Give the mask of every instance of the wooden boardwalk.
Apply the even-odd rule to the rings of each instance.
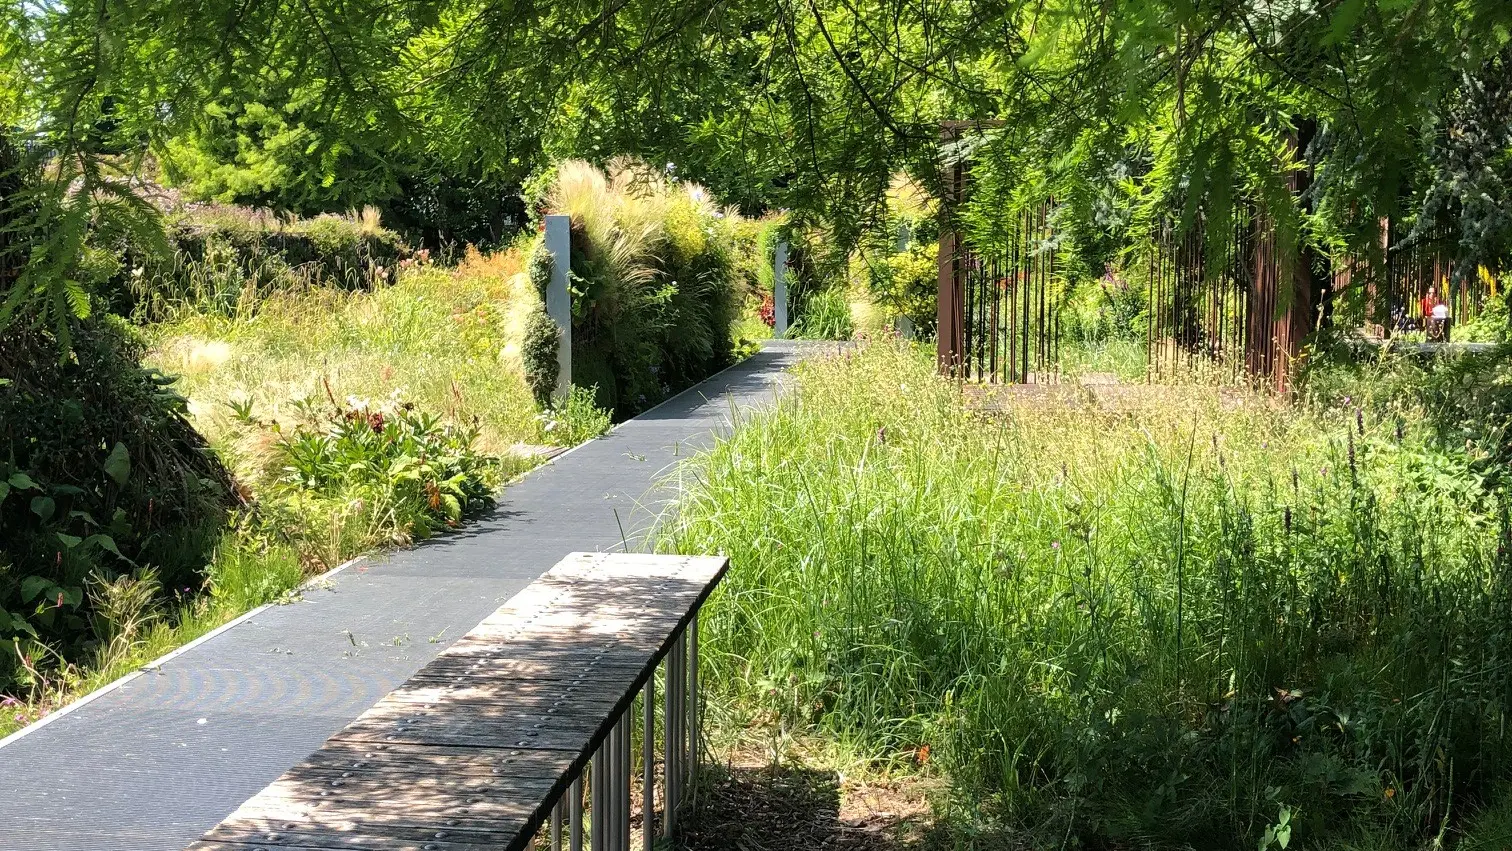
[[[469,851],[525,848],[601,746],[687,630],[728,565],[725,558],[576,553],[568,556],[405,682],[190,847],[195,851],[283,851],[307,849],[358,851]],[[628,786],[629,735],[622,741],[624,785]],[[628,788],[622,799],[625,847],[628,843]]]

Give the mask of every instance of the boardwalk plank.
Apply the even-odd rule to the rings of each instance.
[[[406,682],[327,741],[322,748],[249,801],[190,848],[196,851],[298,851],[462,851],[523,848],[565,787],[599,745],[728,566],[725,559],[574,553],[517,595]]]

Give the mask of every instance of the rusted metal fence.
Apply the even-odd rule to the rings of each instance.
[[[1253,215],[1247,213],[1213,245],[1201,221],[1185,229],[1167,223],[1128,271],[1145,276],[1147,379],[1161,382],[1182,373],[1236,383],[1273,383],[1284,390],[1288,367],[1311,320],[1313,300],[1304,291],[1309,284],[1298,269],[1284,270],[1274,233]],[[992,383],[1053,383],[1061,379],[1062,309],[1067,290],[1057,260],[1052,204],[1047,203],[1010,215],[1001,230],[976,246],[947,222],[940,240],[939,269],[940,292],[938,354],[941,372],[965,380]],[[959,199],[965,177],[958,171],[951,186]]]
[[[1245,215],[1228,234],[1211,239],[1204,222],[1200,221],[1183,230],[1174,222],[1163,223],[1144,256],[1148,308],[1146,327],[1147,377],[1156,382],[1180,372],[1201,373],[1231,382],[1247,380],[1250,353],[1266,340],[1252,336],[1259,324],[1251,322],[1252,281],[1256,246],[1249,216]]]
[[[1012,215],[998,234],[980,249],[965,248],[957,268],[963,299],[960,358],[955,365],[959,377],[989,383],[1050,383],[1058,379],[1060,346],[1059,287],[1057,276],[1055,244],[1050,226],[1051,205],[1045,204]]]
[[[1453,327],[1476,321],[1494,293],[1490,279],[1479,270],[1462,270],[1455,260],[1453,235],[1445,228],[1436,228],[1415,236],[1387,220],[1381,221],[1379,250],[1371,257],[1364,253],[1351,254],[1335,263],[1332,292],[1337,301],[1335,325],[1360,328],[1368,338],[1386,339],[1401,333],[1421,332],[1448,341],[1453,335]],[[1435,323],[1431,308],[1436,302],[1445,305],[1447,322]]]

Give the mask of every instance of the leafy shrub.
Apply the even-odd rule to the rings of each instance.
[[[597,405],[626,417],[700,380],[733,361],[735,344],[730,329],[740,304],[735,235],[739,216],[719,210],[701,187],[674,182],[635,161],[619,161],[606,173],[584,162],[568,161],[558,166],[548,200],[551,208],[572,217],[573,361],[574,383],[597,386]],[[532,261],[532,277],[538,277],[539,262]]]
[[[531,311],[526,318],[521,347],[521,359],[526,381],[538,403],[543,405],[547,403],[556,389],[560,373],[560,363],[558,357],[561,333],[556,324],[546,313],[543,307]]]
[[[229,475],[186,419],[186,401],[173,390],[173,379],[139,366],[142,345],[125,324],[106,318],[80,322],[73,330],[70,354],[60,359],[61,345],[51,334],[14,326],[0,337],[0,541],[0,641],[15,638],[43,643],[57,653],[72,654],[91,640],[86,587],[150,565],[167,586],[199,585],[199,573],[234,501]],[[0,666],[0,691],[15,681],[15,669]]]
[[[117,309],[153,319],[163,319],[187,308],[230,316],[247,315],[272,293],[319,286],[357,291],[392,282],[400,264],[413,255],[408,245],[395,233],[381,226],[375,209],[348,216],[322,215],[307,219],[281,219],[265,211],[232,207],[204,206],[173,214],[167,228],[169,252],[166,256],[131,244],[109,244],[110,251],[126,260],[109,281]]]
[[[548,407],[540,416],[543,423],[543,431],[558,443],[571,446],[599,436],[608,431],[612,421],[610,413],[596,406],[596,388],[579,386],[573,386],[565,403],[559,407]]]
[[[383,405],[355,399],[326,409],[307,405],[304,419],[289,429],[277,428],[272,461],[279,469],[270,493],[294,500],[314,498],[357,506],[360,515],[367,518],[375,535],[396,543],[426,537],[494,504],[492,487],[497,481],[497,463],[473,450],[477,429],[444,423],[436,416],[416,410],[412,405],[391,400]]]
[[[1141,282],[1131,279],[1127,273],[1110,267],[1101,278],[1078,280],[1066,296],[1060,315],[1065,339],[1073,343],[1105,343],[1115,341],[1144,341],[1148,310],[1146,289]]]
[[[937,245],[915,243],[906,250],[868,257],[858,253],[852,260],[852,279],[862,282],[872,301],[881,308],[884,319],[907,318],[912,322],[919,336],[931,336],[937,319],[938,280]]]
[[[851,309],[844,290],[837,287],[831,287],[812,293],[802,304],[790,329],[790,336],[799,338],[841,340],[850,339],[854,333]]]

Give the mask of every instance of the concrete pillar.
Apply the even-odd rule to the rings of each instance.
[[[568,275],[570,268],[570,215],[553,214],[545,216],[545,245],[553,260],[551,277],[545,296],[545,306],[547,314],[559,329],[558,380],[553,396],[558,401],[564,401],[570,392],[571,384],[571,300],[568,285]]]
[[[776,246],[774,265],[774,332],[777,337],[784,337],[789,327],[788,308],[788,295],[786,278],[788,258],[788,243],[781,239]]]

